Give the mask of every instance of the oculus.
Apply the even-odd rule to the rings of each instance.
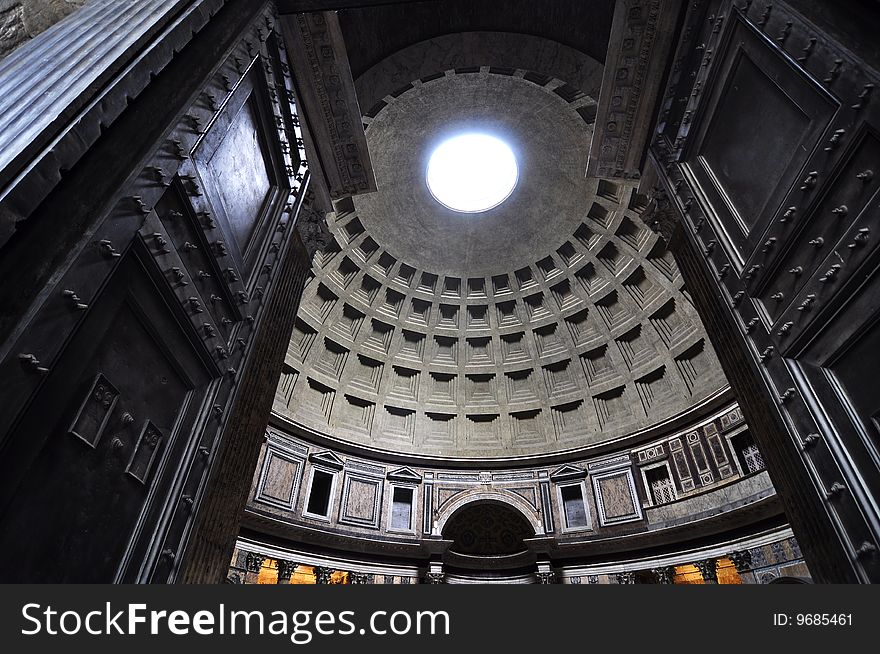
[[[456,212],[469,213],[479,213],[487,211],[499,205],[507,199],[515,188],[518,178],[518,165],[512,149],[503,141],[491,135],[480,133],[464,133],[445,140],[435,148],[429,159],[426,174],[427,186],[433,196],[439,203]]]

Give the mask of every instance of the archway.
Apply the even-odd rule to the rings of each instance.
[[[507,503],[491,500],[470,502],[461,507],[446,521],[442,534],[445,539],[454,541],[450,549],[454,553],[472,556],[503,556],[517,554],[526,550],[524,539],[535,536],[535,530],[524,515],[518,510]]]

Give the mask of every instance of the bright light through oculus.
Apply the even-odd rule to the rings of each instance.
[[[517,162],[510,147],[498,138],[478,133],[467,133],[448,139],[438,146],[431,155],[427,169],[427,186],[436,200],[454,211],[471,213],[484,212],[499,205],[511,194],[517,182],[518,174]]]

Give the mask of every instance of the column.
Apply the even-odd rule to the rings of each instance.
[[[424,578],[424,583],[429,584],[445,584],[445,574],[443,570],[442,562],[429,562],[429,569]]]
[[[673,584],[674,570],[674,566],[662,566],[660,567],[652,568],[651,571],[655,579],[657,584]]]
[[[313,570],[315,575],[316,580],[316,584],[321,585],[327,585],[331,583],[331,577],[334,571],[332,568],[320,566],[314,566]]]
[[[245,565],[246,571],[244,583],[247,584],[256,584],[258,579],[259,574],[266,557],[262,555],[251,552],[246,553]]]
[[[705,584],[718,584],[717,575],[717,559],[713,558],[708,558],[693,563],[700,572]]]
[[[296,562],[285,560],[278,559],[278,577],[277,584],[289,584],[292,576],[294,573],[297,566]]]
[[[751,570],[752,559],[750,550],[739,550],[731,553],[728,556],[733,563],[741,579],[744,584],[752,584],[756,583],[755,575]]]
[[[636,582],[635,575],[635,571],[627,571],[616,574],[616,577],[618,584],[626,585],[635,584]]]
[[[537,564],[536,580],[538,584],[552,584],[557,583],[556,575],[552,568],[550,561],[538,561]]]

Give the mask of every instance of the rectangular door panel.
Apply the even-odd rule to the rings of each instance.
[[[116,272],[13,432],[0,462],[2,512],[0,516],[0,578],[4,581],[57,582],[112,582],[152,490],[165,485],[178,471],[181,444],[187,440],[208,377],[135,256],[129,255]]]
[[[735,13],[727,37],[719,47],[718,64],[707,84],[711,84],[688,145],[687,164],[712,208],[732,255],[743,265],[754,252],[787,190],[795,181],[835,112],[836,104],[824,91],[799,72]]]
[[[763,208],[781,179],[785,169],[775,157],[766,157],[765,153],[792,153],[810,125],[810,117],[799,108],[774,81],[763,72],[744,50],[740,49],[705,139],[700,155],[703,166],[714,179],[715,184],[726,193],[732,212],[736,217],[744,234],[748,234],[754,229]]]
[[[872,130],[865,129],[860,138],[854,138],[854,147],[841,161],[837,170],[829,176],[829,182],[824,186],[822,195],[811,211],[798,219],[800,230],[780,252],[781,256],[775,261],[771,260],[772,250],[768,250],[767,274],[754,294],[761,302],[768,324],[775,326],[783,314],[799,296],[816,271],[823,271],[822,283],[829,287],[847,271],[842,269],[851,253],[845,241],[851,237],[852,226],[860,217],[863,211],[871,211],[870,200],[880,187],[880,176],[873,175],[863,180],[863,172],[876,166],[880,158],[880,140]]]
[[[286,177],[288,169],[281,155],[296,152],[289,142],[281,142],[277,135],[277,118],[273,113],[271,101],[267,96],[265,76],[260,66],[252,65],[208,128],[192,155],[192,178],[184,186],[195,193],[197,188],[204,191],[205,199],[211,205],[227,249],[239,269],[244,280],[250,278],[255,258],[267,234],[266,230],[271,217],[280,210],[280,199],[287,184]]]
[[[840,298],[819,316],[793,347],[787,362],[797,386],[797,392],[802,394],[808,408],[822,426],[821,434],[801,435],[806,450],[825,481],[824,493],[838,515],[852,525],[849,536],[851,547],[857,551],[868,577],[876,579],[880,572],[880,559],[869,554],[872,541],[871,528],[859,526],[864,520],[873,521],[876,530],[876,498],[880,496],[880,387],[876,382],[880,334],[880,281],[879,254],[876,250],[852,281],[840,289]],[[843,474],[833,469],[817,454],[826,448],[835,454]]]
[[[249,99],[240,109],[216,151],[212,155],[207,166],[218,192],[239,250],[244,253],[247,249],[265,202],[272,188],[272,179],[264,157],[266,151],[254,101]]]

